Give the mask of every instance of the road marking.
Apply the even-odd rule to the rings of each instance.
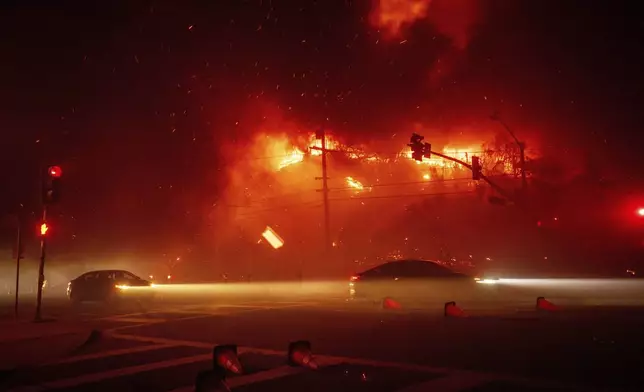
[[[396,362],[392,362],[350,357],[322,355],[315,355],[315,358],[321,363],[345,363],[366,366],[396,368],[406,370],[449,375],[453,373],[475,375],[487,378],[489,380],[494,380],[505,381],[535,387],[591,391],[594,389],[583,388],[577,385],[555,381],[542,381],[518,376],[488,372],[478,372],[447,368]],[[218,344],[212,343],[161,338],[115,333],[108,333],[114,338],[125,339],[162,344],[194,347],[211,349]],[[239,354],[249,352],[267,355],[283,356],[286,357],[287,351],[265,349],[252,347],[243,347],[241,346],[237,348]]]
[[[105,380],[159,369],[173,367],[198,362],[212,360],[212,353],[169,360],[134,366],[102,372],[89,374],[81,376],[47,382],[35,385],[14,389],[12,391],[20,392],[43,391],[55,389],[71,388],[83,384],[99,382]]]
[[[285,377],[295,375],[307,370],[306,369],[287,366],[280,366],[282,367],[275,368],[265,371],[258,372],[253,374],[238,376],[227,379],[227,385],[231,388],[235,388],[240,386],[262,382]],[[170,392],[190,392],[194,391],[195,387],[194,385],[190,385],[173,390]]]
[[[498,379],[483,373],[477,373],[461,371],[454,371],[440,378],[410,386],[400,390],[397,392],[423,392],[427,391],[436,392],[457,392],[466,390]]]
[[[129,317],[125,317],[115,316],[117,317],[106,318],[103,320],[110,321],[130,323],[150,324],[159,323],[163,323],[168,321],[168,319],[158,318],[141,318]]]
[[[46,363],[45,366],[54,365],[65,364],[108,357],[130,354],[156,350],[173,347],[178,347],[174,345],[164,344],[154,344],[150,345],[106,351],[83,355],[81,355],[65,358],[52,362]]]

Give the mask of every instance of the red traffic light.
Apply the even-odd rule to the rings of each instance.
[[[58,166],[52,166],[48,168],[48,173],[51,177],[56,178],[60,178],[62,175],[62,169]]]
[[[640,208],[636,211],[636,212],[638,216],[643,217],[644,217],[644,207]]]
[[[45,236],[49,230],[47,223],[42,223],[40,226],[40,234],[41,236]]]

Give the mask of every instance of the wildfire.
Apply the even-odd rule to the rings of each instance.
[[[309,146],[310,152],[312,156],[318,156],[322,155],[322,151],[315,149],[310,149],[311,147],[322,148],[322,140],[318,140],[313,133],[309,138]],[[326,149],[331,150],[336,150],[340,148],[340,143],[329,135],[325,135],[325,139]]]
[[[300,151],[298,148],[294,147],[291,153],[286,155],[279,163],[279,169],[277,170],[281,170],[286,167],[303,161],[304,157],[304,152]]]
[[[363,190],[364,188],[364,186],[358,181],[351,177],[346,177],[346,182],[349,187],[354,188],[358,190]]]
[[[458,163],[447,160],[437,156],[432,156],[419,161],[413,160],[410,148],[406,148],[397,155],[397,160],[411,160],[422,169],[420,175],[424,181],[429,181],[435,178],[448,176],[452,176],[462,168]],[[304,141],[309,145],[306,153],[304,147],[287,147],[284,143],[279,144],[282,151],[286,152],[277,165],[279,170],[302,162],[307,154],[311,156],[321,156],[322,152],[318,149],[311,149],[311,147],[321,148],[321,140],[316,139],[315,134],[311,133]],[[346,158],[368,164],[387,163],[393,160],[366,152],[362,148],[346,146],[332,136],[326,134],[326,149],[343,153]],[[484,143],[459,146],[445,146],[440,152],[445,155],[469,163],[473,155],[484,156]],[[504,173],[513,173],[513,162],[497,159],[491,169]],[[348,186],[357,190],[365,190],[364,186],[353,177],[346,177],[345,181]],[[289,144],[286,138],[284,142]]]

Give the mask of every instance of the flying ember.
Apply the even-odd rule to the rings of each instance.
[[[351,177],[346,177],[346,182],[348,186],[354,188],[358,190],[363,190],[364,188],[364,186],[358,181]]]

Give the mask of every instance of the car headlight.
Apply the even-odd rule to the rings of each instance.
[[[483,284],[495,284],[499,282],[499,278],[478,278],[478,277],[474,279],[476,282],[476,283]]]

